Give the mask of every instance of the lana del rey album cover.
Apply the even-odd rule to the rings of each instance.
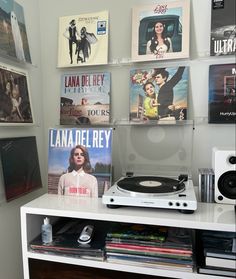
[[[211,65],[209,69],[209,88],[208,119],[209,123],[236,123],[236,65],[234,62],[233,64],[229,64]]]
[[[78,125],[103,124],[108,124],[110,120],[110,73],[106,72],[99,72],[97,73],[80,73],[66,74],[62,75],[61,82],[61,94],[60,117],[60,124],[65,125],[69,124]]]
[[[59,18],[58,46],[58,67],[74,67],[90,65],[96,65],[107,64],[108,58],[108,43],[109,25],[108,11],[100,11],[100,12],[77,15],[65,16]]]
[[[236,23],[235,19],[236,1],[234,0],[212,0],[211,19],[211,29],[210,52],[210,56],[231,55],[236,55]]]
[[[81,197],[89,197],[93,198],[102,197],[103,194],[111,185],[112,148],[112,128],[61,128],[59,129],[49,129],[49,136],[48,163],[48,191],[50,194],[67,195]]]
[[[150,69],[134,69],[130,71],[130,121],[137,121],[158,120],[158,123],[168,120],[187,120],[187,112],[188,104],[187,100],[188,96],[188,90],[189,68],[182,66],[180,67],[154,68]]]
[[[141,5],[133,7],[132,12],[132,61],[150,61],[172,59],[185,58],[189,58],[189,37],[190,15],[190,7],[189,0],[180,0],[178,1],[158,1],[154,4],[145,5]]]

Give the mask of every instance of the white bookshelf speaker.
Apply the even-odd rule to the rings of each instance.
[[[215,190],[214,194],[215,198],[215,202],[219,203],[230,204],[236,205],[236,151],[232,149],[228,149],[218,148],[214,147],[212,153],[212,166],[214,170],[215,176]]]

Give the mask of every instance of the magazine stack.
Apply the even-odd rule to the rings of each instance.
[[[200,273],[216,275],[221,276],[225,276],[236,277],[236,233],[230,232],[205,231],[204,231],[202,231],[200,235],[200,245],[202,245],[201,251],[203,251],[203,255],[199,255],[203,262],[199,264],[198,272]]]
[[[149,225],[131,224],[122,224],[115,224],[107,234],[105,248],[107,261],[113,263],[117,263],[142,266],[145,267],[168,269],[191,272],[193,271],[192,247],[191,234],[189,230],[180,228],[176,228],[158,227]]]

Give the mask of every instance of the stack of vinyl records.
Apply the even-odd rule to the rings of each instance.
[[[160,227],[148,225],[130,224],[120,224],[116,224],[107,234],[105,247],[107,262],[142,266],[147,267],[178,270],[183,271],[188,271],[192,272],[193,268],[191,231],[183,228],[174,228]]]
[[[203,253],[200,256],[201,262],[198,263],[198,272],[201,273],[222,276],[229,276],[235,278],[236,276],[236,233],[230,232],[205,231],[204,231],[200,232],[200,248]]]

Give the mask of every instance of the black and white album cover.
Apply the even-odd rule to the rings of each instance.
[[[58,67],[68,67],[107,64],[108,58],[108,11],[102,11],[100,12],[92,13],[60,17],[59,20],[58,47]]]
[[[229,55],[235,55],[236,51],[236,23],[235,19],[236,1],[234,0],[212,0],[211,23],[211,28],[210,51],[210,56]]]
[[[236,64],[221,64],[219,65],[211,65],[209,69],[209,100],[208,119],[209,123],[236,123]]]

